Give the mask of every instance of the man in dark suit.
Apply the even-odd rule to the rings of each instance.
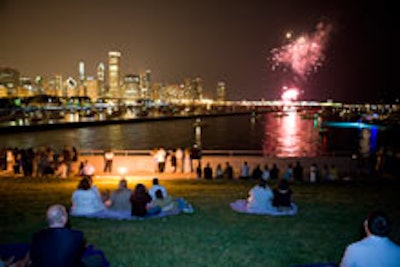
[[[67,267],[84,266],[81,261],[82,256],[85,250],[84,234],[80,231],[72,230],[66,227],[68,220],[68,213],[63,205],[56,204],[49,207],[47,211],[47,218],[48,228],[41,230],[33,235],[29,256],[31,263],[31,267],[39,266],[44,267]]]

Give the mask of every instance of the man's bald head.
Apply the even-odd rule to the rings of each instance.
[[[55,204],[55,205],[50,206],[47,211],[47,215],[46,216],[49,228],[50,227],[64,227],[67,223],[68,219],[68,215],[64,206],[59,204]]]

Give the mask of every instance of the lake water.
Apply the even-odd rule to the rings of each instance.
[[[162,121],[143,122],[80,128],[76,128],[0,135],[1,141],[0,146],[7,147],[34,147],[45,145],[60,148],[67,144],[82,150],[110,149],[119,150],[145,150],[161,146],[168,148],[189,147],[196,143],[200,144],[204,150],[262,150],[265,155],[284,157],[313,157],[324,154],[329,154],[335,152],[342,153],[353,153],[362,150],[373,150],[383,144],[395,144],[397,139],[383,131],[376,128],[368,129],[363,129],[359,127],[339,127],[327,128],[321,135],[321,119],[303,119],[295,112],[290,112],[284,116],[278,116],[274,113],[260,114],[256,116],[246,115],[240,115],[202,118],[200,122],[193,119],[182,119]]]

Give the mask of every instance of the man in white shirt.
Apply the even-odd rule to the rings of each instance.
[[[161,185],[159,185],[159,181],[158,178],[154,178],[153,181],[153,185],[149,190],[148,192],[151,197],[153,200],[156,199],[156,194],[155,194],[157,190],[161,190],[163,197],[163,198],[167,197],[167,191],[165,187]]]
[[[350,244],[345,251],[340,266],[343,267],[348,267],[352,266],[357,267],[370,266],[391,267],[400,266],[400,246],[393,242],[387,237],[390,229],[387,216],[383,212],[377,211],[372,211],[364,222],[364,228],[367,236],[360,241]]]
[[[102,171],[107,172],[111,173],[112,171],[112,166],[114,155],[114,153],[110,150],[108,151],[106,151],[104,155],[104,162],[105,160],[104,166],[104,170]]]

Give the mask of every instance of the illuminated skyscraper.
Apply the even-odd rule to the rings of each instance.
[[[79,89],[77,93],[77,96],[82,96],[80,95],[87,96],[87,91],[85,82],[86,78],[85,73],[85,65],[83,61],[80,61],[79,64],[79,70],[78,68],[79,74]]]
[[[220,81],[220,82],[217,83],[217,87],[216,91],[217,95],[217,99],[215,100],[220,101],[226,101],[226,86],[225,82]]]
[[[88,76],[86,80],[87,95],[93,101],[94,101],[99,97],[98,92],[98,82],[94,77],[90,76]]]
[[[109,66],[108,64],[109,72],[109,90],[108,95],[111,97],[120,98],[122,97],[121,93],[120,82],[120,61],[121,53],[116,51],[111,51],[108,53],[109,59]]]
[[[146,72],[141,75],[141,94],[142,98],[149,99],[153,99],[153,96],[151,90],[151,70],[146,70]]]
[[[79,79],[82,83],[85,79],[85,66],[83,61],[80,61],[79,64]]]
[[[105,86],[105,66],[101,61],[98,65],[97,70],[98,89],[98,96],[100,97],[104,97],[106,93]]]
[[[141,97],[140,94],[140,86],[139,88],[140,82],[140,76],[138,75],[133,74],[129,74],[124,76],[124,89],[125,87],[124,97],[131,100],[137,100]]]
[[[192,99],[196,100],[200,100],[202,99],[203,83],[202,79],[200,77],[196,77],[198,78],[193,79],[192,84],[193,82],[193,94]]]

